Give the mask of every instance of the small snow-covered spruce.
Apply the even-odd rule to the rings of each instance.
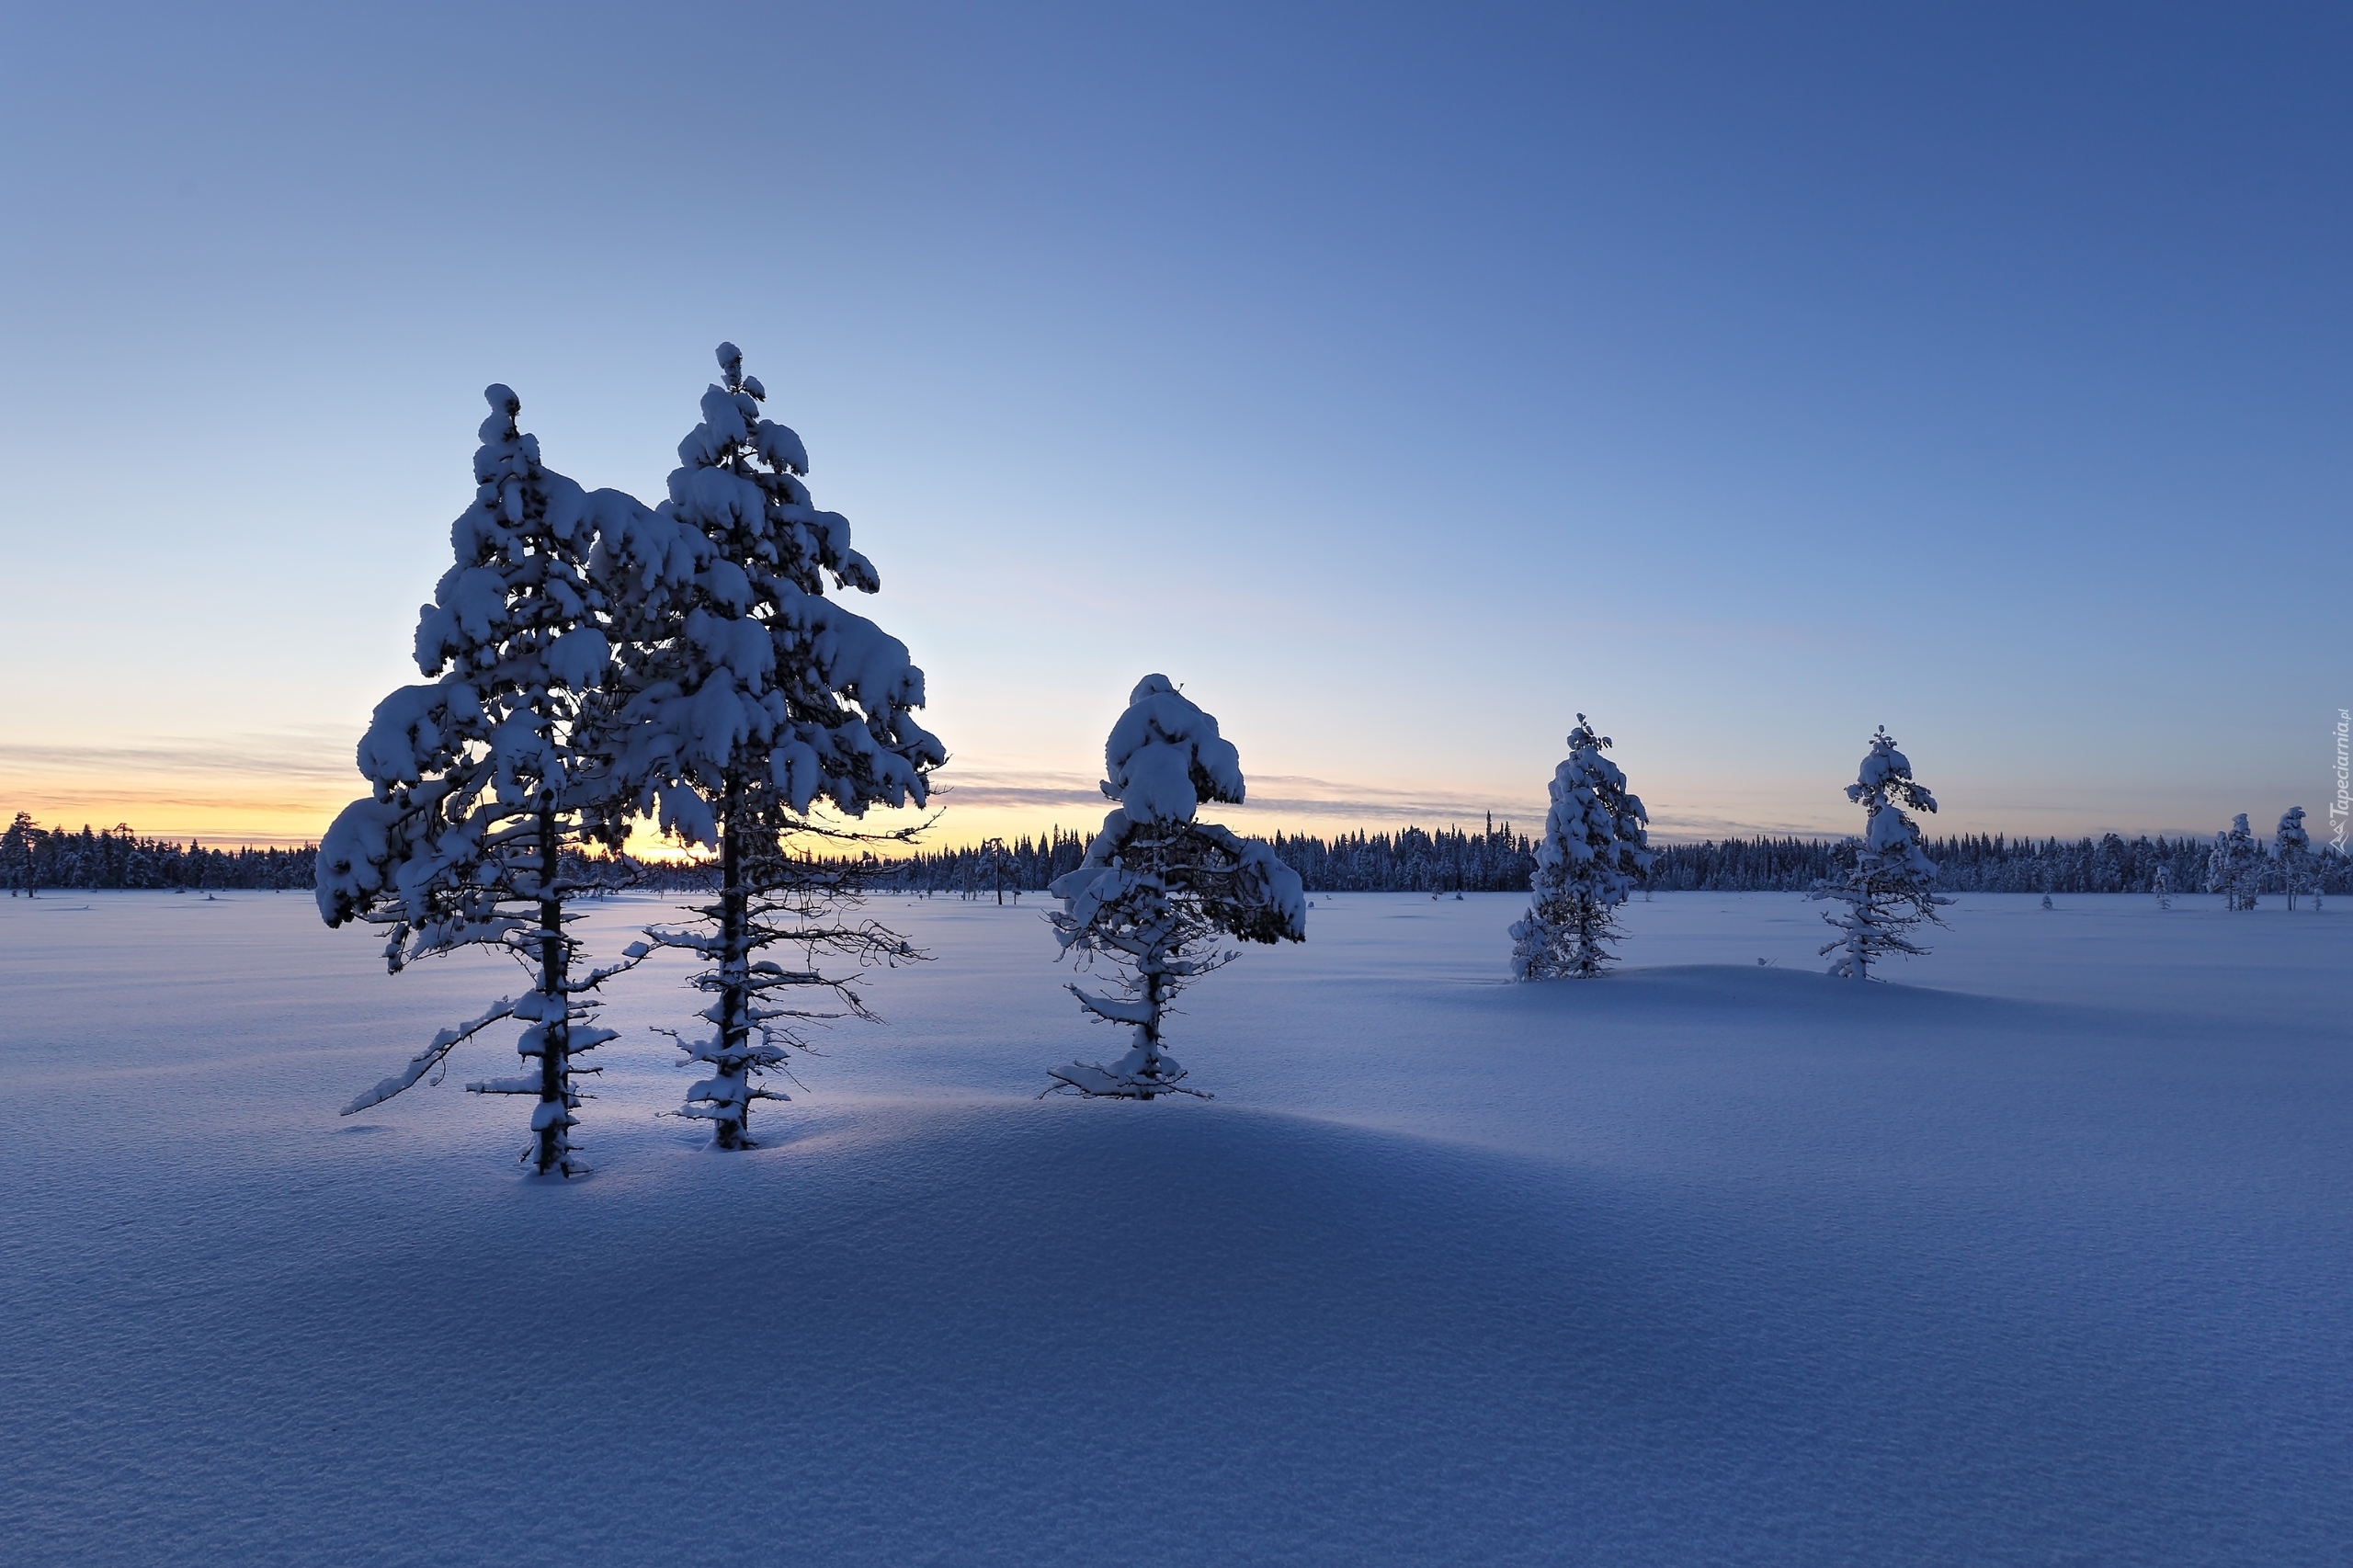
[[[2279,869],[2289,910],[2295,910],[2299,894],[2312,882],[2313,853],[2308,831],[2303,825],[2306,811],[2300,806],[2290,808],[2279,821],[2271,853]]]
[[[2207,891],[2223,894],[2228,911],[2253,911],[2256,906],[2263,857],[2258,841],[2253,835],[2246,813],[2234,814],[2231,829],[2216,836],[2214,846],[2208,858]]]
[[[1923,957],[1930,950],[1913,942],[1907,933],[1923,922],[1943,926],[1935,910],[1953,901],[1935,892],[1936,865],[1925,853],[1920,828],[1904,812],[1904,806],[1933,812],[1938,808],[1930,791],[1915,780],[1909,762],[1881,725],[1861,764],[1857,782],[1846,789],[1848,799],[1866,807],[1863,835],[1843,846],[1844,875],[1815,882],[1807,896],[1816,901],[1835,901],[1845,907],[1823,916],[1841,935],[1818,949],[1833,976],[1868,980],[1870,966],[1890,953]]]
[[[881,869],[873,857],[809,852],[909,840],[916,826],[862,833],[854,825],[872,806],[926,805],[930,771],[946,761],[943,746],[912,717],[925,701],[924,677],[901,642],[825,597],[826,583],[874,594],[880,575],[851,545],[848,521],[812,505],[803,443],[792,430],[761,416],[765,390],[724,343],[717,352],[723,378],[702,396],[700,423],[683,439],[663,506],[599,546],[596,571],[623,631],[611,695],[594,718],[606,842],[619,844],[633,817],[652,813],[666,835],[718,850],[718,891],[690,928],[649,930],[654,946],[688,951],[704,963],[690,983],[710,1000],[699,1014],[709,1032],[671,1036],[700,1071],[679,1114],[710,1122],[719,1148],[747,1148],[754,1102],[790,1098],[763,1081],[807,1044],[801,1025],[844,1017],[871,1018],[856,988],[858,969],[918,958],[904,937],[858,914],[862,893]],[[822,968],[828,958],[852,960],[848,972]],[[790,963],[765,956],[779,949],[798,955]]]
[[[1601,753],[1614,743],[1596,734],[1582,712],[1567,740],[1570,756],[1559,765],[1549,786],[1551,804],[1530,877],[1531,903],[1526,915],[1508,929],[1514,943],[1510,968],[1516,980],[1599,977],[1612,956],[1608,944],[1623,937],[1614,913],[1654,858],[1647,846],[1646,812],[1640,799],[1628,791],[1626,775]]]
[[[534,1097],[531,1142],[523,1155],[538,1173],[583,1171],[570,1135],[580,1103],[578,1057],[615,1035],[593,1025],[597,987],[645,952],[636,944],[617,964],[581,974],[567,903],[589,889],[561,875],[562,854],[580,835],[571,736],[585,698],[605,676],[611,654],[585,565],[599,528],[643,508],[618,492],[589,493],[541,463],[537,440],[516,426],[519,403],[506,387],[493,385],[475,462],[476,500],[451,526],[454,562],[420,613],[414,656],[430,683],[399,688],[378,705],[356,756],[373,790],[340,812],[319,845],[315,890],[321,914],[331,927],[357,918],[384,934],[387,969],[395,972],[416,959],[476,945],[508,952],[532,975],[531,989],[438,1034],[404,1068],[344,1107],[346,1116],[383,1102],[428,1076],[437,1083],[454,1047],[503,1018],[520,1019],[524,1074],[470,1083],[470,1091]]]
[[[2161,865],[2155,869],[2153,879],[2153,889],[2158,909],[2169,911],[2172,907],[2172,876],[2168,868]]]
[[[1104,794],[1116,801],[1079,868],[1053,881],[1049,891],[1063,905],[1047,915],[1062,948],[1083,967],[1100,962],[1117,976],[1120,994],[1092,993],[1074,983],[1067,986],[1087,1014],[1131,1029],[1131,1050],[1111,1064],[1073,1062],[1050,1072],[1049,1094],[1066,1089],[1083,1096],[1149,1099],[1166,1092],[1208,1096],[1180,1085],[1187,1072],[1163,1050],[1162,1023],[1171,1000],[1182,988],[1239,956],[1220,945],[1223,937],[1267,943],[1304,939],[1305,900],[1301,878],[1265,843],[1195,819],[1201,801],[1242,803],[1245,785],[1234,746],[1220,736],[1216,722],[1158,674],[1140,681],[1107,742]]]

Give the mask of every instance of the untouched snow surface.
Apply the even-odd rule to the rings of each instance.
[[[676,971],[648,965],[618,989],[579,1141],[597,1175],[573,1184],[522,1176],[515,1106],[462,1095],[466,1076],[511,1071],[511,1042],[466,1046],[446,1082],[346,1120],[335,1109],[518,978],[469,957],[385,978],[365,937],[321,929],[306,896],[95,894],[0,903],[0,1558],[16,1564],[279,1563],[2338,1563],[2353,1538],[2353,1040],[2345,994],[2353,913],[2224,915],[2218,902],[1963,897],[1936,953],[1869,987],[1818,974],[1816,912],[1794,895],[1674,895],[1627,906],[1626,970],[1600,983],[1504,983],[1507,926],[1524,897],[1317,896],[1304,948],[1258,950],[1188,994],[1170,1039],[1215,1102],[1033,1102],[1049,1065],[1111,1044],[1070,1003],[1037,904],[883,903],[938,961],[877,980],[886,1028],[837,1029],[796,1100],[753,1123],[767,1148],[722,1156],[670,1109],[684,1080],[644,1024],[684,1021]],[[656,905],[600,910],[603,951]]]

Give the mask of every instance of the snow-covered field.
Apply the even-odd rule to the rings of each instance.
[[[597,1174],[571,1185],[520,1176],[521,1102],[463,1096],[459,1079],[514,1069],[506,1042],[469,1046],[447,1082],[346,1120],[335,1109],[515,981],[493,961],[461,958],[385,978],[364,935],[321,929],[306,895],[63,894],[0,903],[0,1560],[68,1563],[2344,1563],[2353,1535],[2353,913],[2225,915],[2211,901],[1962,898],[1935,955],[1868,987],[1818,974],[1816,910],[1790,895],[1675,895],[1630,905],[1625,971],[1603,983],[1503,983],[1513,898],[1319,895],[1304,949],[1258,950],[1188,994],[1169,1042],[1214,1102],[1035,1103],[1049,1065],[1117,1051],[1066,995],[1037,908],[890,901],[879,908],[938,956],[873,985],[886,1028],[839,1029],[750,1154],[719,1155],[674,1108],[687,1081],[644,1025],[683,1021],[672,971],[622,982],[580,1140]],[[652,905],[600,911],[608,950]]]

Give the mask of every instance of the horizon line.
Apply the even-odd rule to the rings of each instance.
[[[44,835],[113,837],[120,828],[145,841],[224,853],[244,850],[315,850],[324,835],[172,828],[149,831],[120,822],[102,826],[86,821],[78,826],[34,824]],[[1654,830],[1649,842],[1662,848],[1734,842],[1841,843],[1860,835],[1813,828],[1729,824],[1723,831]],[[1923,839],[1930,843],[1972,838],[2096,844],[2111,834],[2127,843],[2142,840],[2200,840],[2216,835],[2200,829],[2113,829],[2071,834],[1980,828],[1933,834],[1923,822]],[[1433,835],[1448,832],[1483,838],[1488,828],[1450,820],[1440,825],[1375,824],[1339,826],[1326,831],[1302,831],[1276,826],[1243,837],[1311,839],[1328,844],[1360,834],[1369,838],[1419,832]],[[992,840],[1044,843],[1063,828],[1058,821],[1049,820],[1044,829],[964,836],[934,843],[914,843],[896,854],[877,853],[878,859],[892,860],[978,849]],[[1533,842],[1540,834],[1516,827],[1511,818],[1496,814],[1492,827]],[[633,847],[627,852],[642,860],[692,858],[695,847],[676,845],[672,855],[651,855]],[[1091,839],[1097,829],[1074,826],[1070,831],[1084,841]]]

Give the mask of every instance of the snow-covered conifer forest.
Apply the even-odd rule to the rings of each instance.
[[[1928,837],[1949,760],[1878,732],[1821,764],[1821,790],[1852,823],[1839,837],[1658,842],[1640,792],[1646,759],[1586,720],[1546,730],[1543,824],[1252,837],[1213,819],[1250,796],[1223,693],[1151,672],[1105,712],[1101,824],[960,841],[909,608],[884,591],[890,547],[816,503],[809,449],[727,344],[657,500],[574,483],[507,386],[490,387],[465,505],[405,652],[419,678],[383,694],[354,747],[356,795],[312,848],[230,850],[15,818],[0,839],[0,1182],[12,1228],[0,1269],[0,1557],[27,1563],[668,1562],[1077,1563],[2329,1562],[2353,1535],[2353,1117],[2340,995],[2352,869],[2297,806],[2256,803],[2211,837]]]
[[[23,836],[7,840],[5,881],[12,892],[119,889],[204,891],[312,889],[314,847],[219,848],[141,835],[130,827],[39,827],[26,817]],[[1325,836],[1278,831],[1267,836],[1279,858],[1299,872],[1307,892],[1528,892],[1535,842],[1503,820],[1483,827],[1360,831]],[[2202,890],[2212,838],[2106,835],[2072,840],[1972,835],[1923,840],[1941,890],[1962,892],[2154,893],[2161,873],[2173,892]],[[996,842],[995,846],[916,840],[880,869],[883,887],[947,897],[1039,892],[1082,860],[1093,833],[1050,826]],[[1636,885],[1649,892],[1803,892],[1836,869],[1839,840],[1785,837],[1651,844],[1652,863]],[[570,874],[641,887],[690,890],[708,884],[709,873],[688,862],[610,860],[600,856]],[[2323,842],[2304,869],[2308,885],[2334,895],[2353,892],[2353,863]],[[2284,868],[2268,858],[2258,877],[2261,892],[2284,893]]]

